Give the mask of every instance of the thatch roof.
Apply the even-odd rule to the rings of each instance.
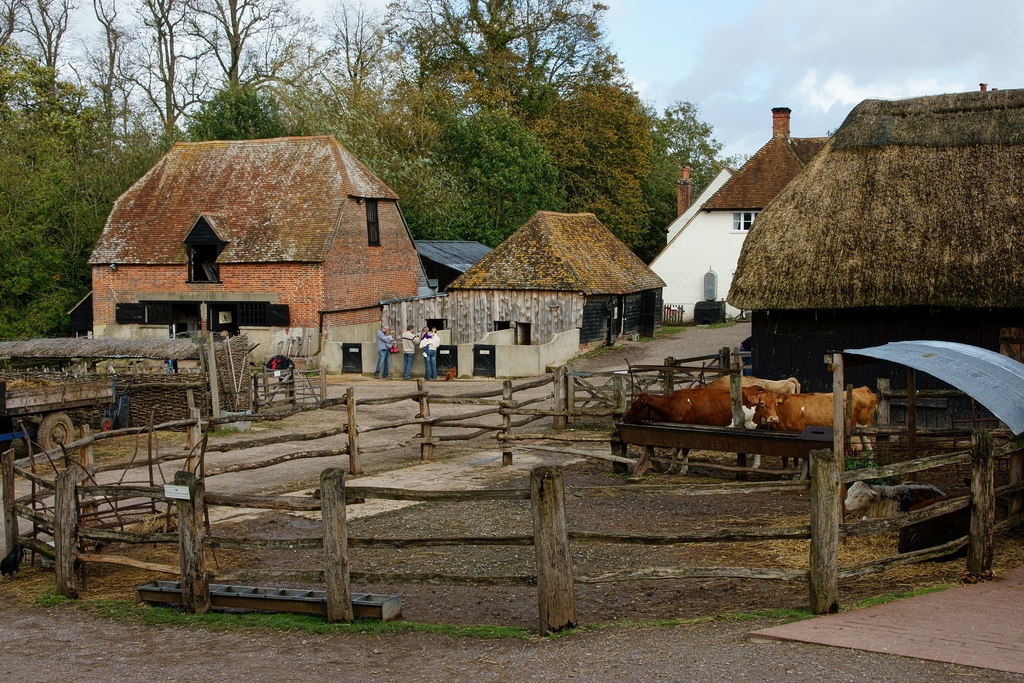
[[[586,294],[625,294],[664,287],[665,283],[624,244],[609,231],[594,215],[589,213],[571,214],[539,211],[514,233],[449,285],[448,290],[473,289],[575,291]]]
[[[135,339],[101,338],[92,339],[78,338],[46,338],[21,341],[0,342],[0,357],[11,358],[65,359],[78,358],[138,358],[176,360],[196,360],[204,348],[190,339]]]
[[[90,264],[182,264],[186,263],[185,238],[201,216],[227,245],[217,259],[219,263],[322,261],[334,239],[353,236],[336,234],[348,223],[359,225],[359,221],[341,221],[350,196],[396,200],[397,195],[330,135],[260,140],[178,143],[139,180],[117,199],[90,259]],[[366,241],[363,227],[360,237]]]
[[[824,148],[758,217],[744,245],[727,301],[741,309],[793,309],[913,306],[1024,308],[1024,145],[1024,90],[1004,90],[924,97],[891,102],[871,100],[859,104]]]

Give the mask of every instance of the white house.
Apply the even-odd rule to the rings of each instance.
[[[688,204],[685,188],[688,181],[685,169],[681,185],[679,215],[667,229],[667,245],[649,266],[666,284],[663,293],[664,307],[680,307],[686,320],[694,319],[694,309],[699,302],[719,301],[726,306],[726,315],[736,316],[740,311],[724,304],[743,243],[758,214],[823,146],[827,138],[790,138],[790,108],[773,108],[773,137],[737,171],[723,169],[692,204]]]

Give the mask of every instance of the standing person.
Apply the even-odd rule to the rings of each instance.
[[[375,378],[388,378],[390,371],[390,350],[395,344],[395,340],[388,325],[383,325],[376,333],[376,347],[378,355],[377,364],[374,373]]]
[[[424,350],[425,366],[424,379],[431,380],[437,378],[437,366],[436,362],[437,354],[437,350],[440,344],[440,339],[436,327],[424,333],[423,337],[420,342],[420,347]]]
[[[402,335],[403,359],[404,363],[403,374],[403,380],[409,380],[416,348],[416,346],[421,336],[414,334],[414,325],[410,324]]]

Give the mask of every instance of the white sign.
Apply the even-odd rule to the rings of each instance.
[[[164,491],[165,497],[172,499],[186,500],[190,499],[188,486],[180,485],[164,484]]]

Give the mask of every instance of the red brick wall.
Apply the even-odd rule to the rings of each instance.
[[[365,205],[350,199],[343,213],[336,238],[324,263],[325,297],[325,310],[346,309],[378,305],[381,300],[415,296],[418,291],[418,257],[399,213],[397,203],[389,200],[378,200],[378,220],[380,228],[380,246],[368,246]],[[380,318],[380,310],[375,310],[370,317],[364,319],[354,312],[343,317],[345,323],[364,322]]]
[[[234,292],[260,295],[270,302],[289,305],[291,327],[318,327],[320,310],[364,309],[325,315],[324,327],[380,320],[380,300],[416,296],[418,287],[418,257],[394,201],[379,200],[378,207],[381,247],[368,246],[365,205],[350,198],[342,215],[339,227],[327,257],[323,264],[290,263],[220,264],[221,284],[201,284],[187,283],[187,265],[119,265],[116,271],[104,265],[93,267],[94,324],[114,324],[116,303],[135,303],[141,300],[160,300],[163,293],[189,294],[202,301],[209,292],[227,296]]]
[[[115,303],[133,303],[143,300],[160,300],[163,293],[190,294],[197,300],[204,300],[208,294],[229,295],[233,293],[258,294],[267,301],[289,305],[291,327],[316,327],[319,323],[318,312],[322,307],[323,271],[321,264],[297,263],[268,263],[264,264],[220,264],[221,284],[199,284],[186,282],[188,268],[184,265],[119,265],[116,271],[106,266],[94,266],[93,271],[93,311],[95,324],[111,324],[115,322]]]

